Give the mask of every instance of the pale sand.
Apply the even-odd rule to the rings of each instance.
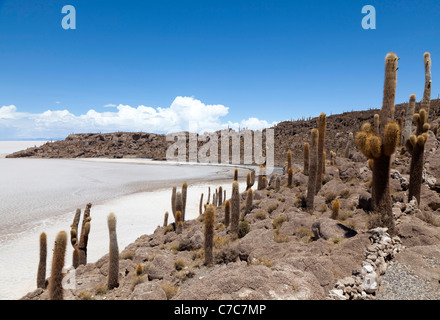
[[[118,175],[119,170],[114,167],[110,169],[106,168],[107,163],[124,169],[124,187],[128,187],[128,194],[113,196],[115,190],[107,189],[107,195],[111,197],[101,201],[92,202],[93,206],[91,212],[92,219],[88,250],[88,262],[94,262],[108,252],[108,234],[106,218],[111,211],[117,215],[117,229],[119,246],[121,250],[141,235],[153,233],[157,226],[162,225],[165,210],[170,212],[169,222],[173,221],[171,210],[171,186],[176,185],[179,189],[184,180],[189,181],[188,193],[187,212],[188,219],[196,218],[198,214],[200,195],[203,191],[205,202],[209,185],[211,188],[211,197],[214,190],[220,186],[227,190],[227,198],[231,192],[233,167],[180,165],[153,163],[148,160],[136,159],[107,160],[103,159],[88,159],[84,161],[73,160],[75,170],[67,170],[67,175],[71,177],[61,182],[54,178],[56,186],[38,185],[40,197],[52,190],[59,198],[62,194],[51,188],[57,188],[62,190],[66,183],[71,186],[76,186],[75,178],[77,174],[78,167],[88,166],[92,164],[98,164],[107,171],[108,175]],[[79,206],[83,210],[91,195],[96,193],[105,181],[99,181],[95,187],[88,190],[93,194],[82,193],[78,200],[82,200],[82,204],[60,212],[67,212],[63,214],[53,214],[51,207],[49,213],[41,214],[43,218],[36,219],[32,214],[26,214],[25,218],[9,213],[3,224],[12,219],[17,222],[24,221],[19,229],[14,223],[8,230],[3,229],[3,235],[0,241],[0,299],[17,299],[36,288],[36,275],[39,258],[39,245],[38,241],[40,232],[46,232],[48,239],[47,275],[50,275],[51,254],[56,233],[63,230],[69,234],[75,208]],[[143,172],[147,168],[153,168],[157,176],[155,182],[146,186],[141,183],[130,184],[126,181],[134,178],[137,167]],[[72,248],[69,241],[66,256],[66,264],[71,265]],[[177,177],[175,172],[169,173],[177,167],[187,173]],[[25,167],[32,167],[31,163],[41,159],[20,159],[29,161]],[[119,180],[113,181],[114,177],[108,180],[117,188]],[[240,169],[240,175],[243,179],[247,170]],[[196,172],[197,178],[191,181],[187,179]],[[240,182],[240,190],[244,191],[246,183]],[[106,179],[100,172],[95,178]],[[54,164],[69,160],[58,160],[50,163]],[[145,192],[139,192],[143,187],[150,190]],[[16,199],[20,199],[20,195],[12,194]],[[158,185],[166,185],[166,188],[159,188]],[[128,172],[126,166],[133,166]],[[50,208],[52,201],[47,201]],[[4,167],[0,160],[0,168]],[[126,173],[133,171],[128,177]],[[98,169],[94,166],[92,171]],[[54,169],[53,165],[48,169]],[[145,179],[145,175],[139,179]],[[30,215],[32,222],[28,220]],[[4,185],[2,192],[6,189]]]

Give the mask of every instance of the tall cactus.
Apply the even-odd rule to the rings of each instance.
[[[90,232],[91,224],[91,219],[90,212],[92,205],[91,203],[88,203],[85,208],[83,218],[81,232],[80,241],[78,246],[79,254],[79,265],[86,265],[87,263],[87,253],[88,237]]]
[[[72,265],[75,269],[79,266],[79,262],[80,258],[79,259],[78,240],[78,229],[81,213],[81,209],[78,208],[76,211],[73,222],[71,226],[71,232],[70,230],[71,239],[71,243],[73,248],[72,257]]]
[[[65,255],[67,243],[67,233],[64,231],[62,231],[57,234],[54,247],[53,254],[51,276],[49,282],[49,300],[63,300],[63,290],[62,283],[63,275],[62,273],[65,262]]]
[[[292,168],[288,168],[288,178],[287,187],[291,188],[292,186],[293,188],[293,170]]]
[[[315,194],[316,194],[320,191],[322,184],[322,180],[323,174],[325,171],[324,167],[323,169],[324,157],[324,150],[326,131],[326,115],[325,113],[321,113],[318,120],[318,129],[319,133],[318,144],[318,162],[317,173],[316,180],[317,178],[315,189]]]
[[[182,214],[180,210],[179,210],[177,211],[176,212],[176,218],[175,222],[176,228],[176,234],[181,234],[183,231],[183,223]]]
[[[167,210],[164,215],[164,218],[163,227],[167,227],[168,223],[169,214]]]
[[[174,219],[176,218],[176,201],[177,191],[177,187],[174,186],[172,189],[171,202],[172,211]]]
[[[186,206],[187,200],[187,190],[188,186],[187,182],[184,182],[182,186],[182,220],[185,221]]]
[[[304,142],[304,167],[303,171],[304,175],[309,175],[309,171],[310,153],[310,145],[307,141],[305,144]]]
[[[45,289],[46,275],[46,271],[47,249],[47,237],[45,233],[44,232],[40,234],[40,258],[38,267],[37,278],[37,288],[40,288]]]
[[[345,158],[349,158],[350,156],[350,152],[353,140],[353,133],[351,132],[349,132],[347,143],[344,154]],[[331,151],[331,157],[334,163],[333,155]]]
[[[223,202],[223,190],[222,186],[219,187],[218,196],[218,206],[222,206]]]
[[[203,198],[204,194],[202,193],[200,198],[199,207],[199,215],[200,217],[203,213]]]
[[[239,189],[239,185],[237,181],[234,181],[232,187],[232,193],[230,201],[231,203],[231,221],[230,230],[232,234],[238,235],[238,227],[240,215],[240,200]]]
[[[394,225],[392,210],[392,204],[389,184],[390,176],[391,156],[395,152],[399,142],[400,132],[398,124],[394,121],[395,107],[394,103],[397,83],[397,68],[398,57],[393,53],[388,53],[385,59],[385,77],[383,103],[378,120],[379,122],[378,135],[374,133],[369,123],[365,123],[357,134],[356,138],[360,151],[369,159],[374,159],[372,164],[373,168],[372,195],[373,210],[380,214],[380,218],[379,225],[387,227],[393,231]]]
[[[236,181],[238,181],[238,169],[235,169],[234,172],[234,176],[233,180]]]
[[[318,169],[318,137],[319,133],[317,129],[315,128],[311,130],[310,158],[309,165],[309,175],[307,192],[306,205],[308,212],[313,211],[314,207],[314,202],[316,183],[317,180],[316,177]]]
[[[411,158],[410,171],[410,178],[409,187],[408,200],[410,200],[414,197],[416,198],[419,205],[420,205],[421,186],[422,182],[423,175],[424,157],[424,152],[425,144],[428,138],[428,130],[430,129],[430,125],[427,123],[428,117],[427,113],[425,109],[420,109],[419,113],[414,114],[413,118],[416,123],[417,127],[415,135],[411,135],[406,143],[406,147],[409,152],[412,156]]]
[[[205,214],[204,225],[205,223],[204,234],[204,249],[205,261],[205,265],[211,265],[213,262],[213,255],[214,233],[214,228],[215,212],[215,208],[213,205],[209,205],[211,206],[208,206]]]
[[[405,116],[403,139],[406,143],[408,140],[411,134],[412,123],[413,121],[413,116],[415,112],[416,100],[416,95],[411,93]]]
[[[230,222],[231,203],[230,200],[226,200],[228,201],[225,201],[225,213],[224,224],[227,228],[229,226]]]
[[[287,166],[286,170],[288,171],[289,168],[292,168],[292,161],[293,155],[292,157],[292,152],[289,150],[287,153]]]
[[[116,226],[116,216],[112,213],[108,216],[109,242],[109,259],[108,282],[108,289],[110,290],[119,286],[118,278],[119,272],[119,252],[117,239]]]
[[[245,210],[244,215],[247,215],[252,210],[253,206],[253,193],[252,189],[249,189],[247,192],[245,206]]]
[[[425,77],[425,82],[423,98],[421,106],[421,108],[425,109],[427,114],[427,119],[429,119],[430,110],[431,98],[431,57],[429,52],[425,52],[424,55]]]

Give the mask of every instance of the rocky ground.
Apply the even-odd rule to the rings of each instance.
[[[268,188],[254,191],[253,208],[244,218],[249,227],[237,238],[230,234],[224,220],[224,205],[216,208],[214,251],[215,265],[205,267],[203,244],[204,238],[203,215],[195,220],[185,221],[183,234],[176,234],[172,223],[166,227],[158,226],[153,234],[143,235],[120,252],[119,271],[119,288],[107,290],[108,255],[77,268],[75,273],[76,289],[65,290],[65,299],[264,299],[343,299],[439,299],[440,263],[440,142],[430,130],[425,155],[425,168],[420,206],[407,199],[409,156],[399,150],[393,159],[391,177],[391,189],[396,231],[370,227],[371,214],[368,210],[368,203],[371,175],[366,159],[353,147],[348,158],[338,155],[331,164],[327,162],[324,184],[315,198],[315,211],[309,214],[303,207],[308,178],[302,171],[302,165],[294,163],[294,186],[287,187],[287,174],[271,174]],[[47,290],[39,289],[26,295],[23,299],[48,299]],[[339,198],[341,209],[336,219],[331,218],[331,201]],[[247,192],[241,190],[242,212]],[[281,181],[280,190],[274,188],[277,176]]]

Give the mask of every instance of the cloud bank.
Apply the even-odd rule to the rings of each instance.
[[[226,128],[260,130],[277,124],[254,118],[245,119],[240,122],[225,122],[221,119],[228,114],[229,108],[222,105],[207,105],[192,97],[184,97],[178,96],[168,108],[155,108],[142,105],[135,108],[128,105],[105,105],[110,111],[98,112],[92,109],[84,114],[76,115],[67,110],[50,110],[40,113],[19,112],[16,106],[12,105],[0,107],[0,139],[6,139],[55,138],[63,138],[72,133],[130,131],[138,131],[158,133],[165,133],[184,131],[196,131],[200,133],[218,130]]]

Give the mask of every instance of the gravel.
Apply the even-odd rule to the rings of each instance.
[[[376,297],[377,300],[440,300],[439,280],[432,280],[424,279],[418,276],[412,271],[410,266],[404,264],[399,262],[391,262],[385,274],[381,278],[381,287],[379,292]]]

